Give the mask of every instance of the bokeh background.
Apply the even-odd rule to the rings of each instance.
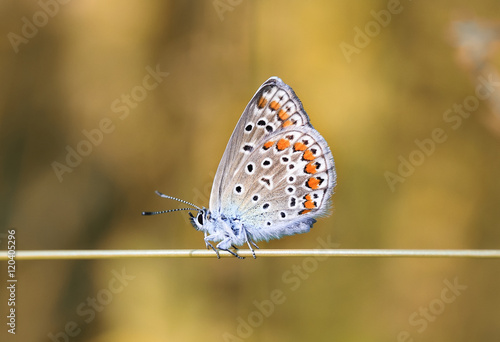
[[[497,0],[424,2],[418,1],[250,1],[228,0],[188,1],[4,1],[0,5],[0,248],[6,250],[7,229],[16,228],[18,250],[83,249],[204,249],[203,236],[188,224],[185,213],[142,218],[141,211],[174,208],[179,204],[156,197],[154,189],[207,207],[213,177],[227,141],[244,107],[261,83],[274,74],[294,88],[314,124],[330,144],[339,174],[332,216],[318,221],[310,233],[261,244],[260,248],[325,248],[319,241],[329,241],[338,248],[421,249],[500,249],[500,84],[500,5]],[[264,258],[240,260],[238,259],[143,259],[71,261],[17,261],[17,334],[7,334],[7,305],[6,280],[0,285],[1,341],[287,341],[495,341],[500,339],[500,260],[477,259]],[[7,264],[1,261],[0,280],[7,277]],[[143,80],[156,69],[158,78],[148,78],[146,90]],[[84,156],[68,156],[72,150],[83,151]]]

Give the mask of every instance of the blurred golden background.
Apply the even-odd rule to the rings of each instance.
[[[248,101],[266,78],[279,76],[296,91],[315,126],[330,144],[339,174],[332,216],[319,220],[310,233],[259,244],[261,248],[321,248],[333,243],[337,248],[496,249],[500,248],[500,75],[500,4],[496,0],[427,2],[386,0],[358,3],[339,1],[252,1],[230,0],[188,1],[6,1],[0,5],[2,37],[0,44],[0,249],[7,249],[7,229],[16,229],[17,250],[86,249],[204,249],[203,235],[192,228],[185,212],[144,218],[140,211],[176,208],[179,204],[155,196],[154,189],[207,207],[213,177],[231,132]],[[500,339],[500,260],[446,259],[264,258],[262,259],[150,259],[17,262],[17,335],[7,333],[7,262],[0,262],[1,341],[306,341],[491,341]]]

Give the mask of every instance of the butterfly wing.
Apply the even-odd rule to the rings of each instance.
[[[300,101],[291,88],[276,77],[271,77],[258,90],[245,109],[228,143],[215,177],[210,200],[210,210],[216,214],[239,219],[253,238],[257,240],[266,239],[307,231],[315,221],[313,218],[327,213],[336,178],[333,157],[325,140],[312,126]]]

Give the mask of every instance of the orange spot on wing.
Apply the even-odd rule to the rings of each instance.
[[[303,159],[306,160],[311,161],[315,159],[314,155],[313,154],[310,150],[306,150],[303,155]]]
[[[270,141],[266,142],[263,146],[265,150],[266,148],[266,150],[273,146],[274,142],[275,141]]]
[[[312,195],[308,194],[304,196],[304,200],[305,198],[306,200],[304,203],[304,207],[307,209],[312,209],[316,208],[316,204],[313,200],[312,202],[311,196]]]
[[[316,207],[313,201],[307,201],[304,203],[304,207],[308,209],[314,209]]]
[[[303,151],[307,149],[306,145],[300,142],[296,142],[294,145],[294,151]]]
[[[268,100],[263,97],[259,97],[261,98],[259,99],[257,104],[259,108],[265,108],[263,107],[267,104]]]
[[[309,162],[306,166],[305,168],[305,172],[311,174],[315,174],[317,171],[317,165],[312,163],[313,162]]]
[[[280,107],[278,103],[279,102],[273,101],[272,101],[269,106],[272,110],[278,110]]]
[[[299,215],[305,214],[310,212],[312,210],[306,209],[301,211],[300,210]]]
[[[307,186],[311,188],[312,189],[317,189],[320,183],[320,180],[318,178],[312,177],[307,181]]]
[[[285,110],[281,109],[278,114],[279,118],[283,121],[287,120],[290,116]]]
[[[290,141],[287,139],[280,139],[277,144],[277,149],[280,151],[282,151],[290,146]]]
[[[287,127],[293,124],[291,120],[288,120],[283,123],[283,127]]]

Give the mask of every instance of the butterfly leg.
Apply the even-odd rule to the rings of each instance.
[[[205,233],[205,239],[204,239],[206,246],[207,249],[211,249],[210,248],[216,253],[218,259],[220,259],[220,256],[218,250],[214,247],[213,246],[208,240],[207,237],[208,235],[206,231]]]
[[[208,242],[206,244],[207,249],[211,248],[216,254],[217,258],[220,259],[219,251]]]
[[[239,255],[235,252],[233,252],[233,251],[229,249],[225,249],[219,248],[221,250],[229,252],[231,254],[239,259],[244,259],[246,258]]]
[[[258,249],[261,249],[257,246],[259,245],[256,245],[256,243],[254,241],[250,240],[250,243],[255,247]]]
[[[254,259],[256,259],[256,257],[253,247],[252,249],[252,245],[259,249],[259,248],[255,243],[255,242],[251,240],[248,236],[248,232],[244,231],[245,233],[245,240],[248,246],[252,253]]]
[[[205,238],[204,240],[206,244],[207,249],[211,248],[212,249],[216,252],[218,258],[220,259],[219,250],[227,251],[228,252],[234,256],[240,259],[244,259],[245,258],[240,256],[236,253],[229,249],[229,247],[234,247],[237,251],[237,249],[231,242],[231,238],[227,237],[225,237],[216,247],[212,247],[214,246],[208,241],[215,241],[220,239],[220,237],[215,234],[211,235],[208,235],[205,231]]]
[[[242,257],[237,254],[237,250],[238,250],[232,243],[232,238],[228,236],[226,236],[217,246],[217,247],[219,250],[223,250],[228,252],[234,256],[240,259],[244,259],[244,257]],[[234,251],[233,251],[228,248],[232,247],[236,250]]]

